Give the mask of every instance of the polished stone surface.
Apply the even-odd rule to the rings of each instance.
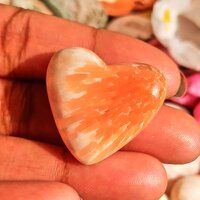
[[[153,118],[165,100],[166,94],[166,82],[164,76],[155,68],[148,65],[139,63],[122,65],[114,65],[110,66],[105,64],[96,54],[88,50],[80,48],[69,48],[58,53],[52,58],[47,71],[47,89],[51,107],[57,127],[65,144],[74,156],[81,162],[85,164],[94,164],[106,158],[121,148],[133,139]]]

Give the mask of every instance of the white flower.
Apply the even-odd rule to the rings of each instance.
[[[192,68],[196,70],[200,70],[200,0],[159,0],[154,6],[152,16],[152,24],[154,33],[159,40],[163,45],[167,47],[170,53],[179,64],[189,68]]]

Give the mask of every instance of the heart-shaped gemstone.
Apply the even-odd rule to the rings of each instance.
[[[97,55],[90,51],[82,48],[70,48],[57,53],[52,58],[48,67],[47,74],[47,89],[51,107],[57,127],[65,144],[74,156],[81,162],[85,164],[94,164],[104,159],[121,148],[133,139],[153,118],[163,103],[166,95],[166,82],[164,76],[156,69],[148,65],[139,63],[122,65],[106,65]]]

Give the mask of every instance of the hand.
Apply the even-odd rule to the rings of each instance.
[[[0,136],[0,188],[1,200],[20,199],[32,199],[37,200],[41,199],[56,200],[60,199],[77,200],[80,196],[85,200],[151,200],[158,199],[166,189],[167,179],[161,162],[170,163],[185,163],[194,160],[200,153],[200,128],[193,118],[185,112],[167,106],[163,106],[151,124],[131,142],[120,151],[98,164],[90,166],[82,165],[69,154],[64,146],[56,129],[49,105],[45,87],[45,75],[48,63],[54,52],[67,47],[77,46],[91,49],[101,57],[107,64],[120,63],[141,62],[150,64],[160,69],[165,76],[168,84],[167,97],[171,97],[176,94],[180,85],[180,74],[178,68],[168,57],[158,50],[140,41],[115,33],[104,30],[98,30],[51,16],[44,15],[31,11],[0,5],[0,33],[1,39],[0,48]]]

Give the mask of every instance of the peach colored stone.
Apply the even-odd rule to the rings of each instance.
[[[90,51],[82,48],[70,48],[62,51],[54,55],[50,62],[47,72],[47,89],[51,107],[56,124],[63,140],[70,151],[79,161],[85,164],[94,164],[104,159],[117,151],[133,139],[153,118],[163,103],[166,95],[166,82],[164,77],[156,68],[143,64],[134,64],[107,66],[97,55]]]

